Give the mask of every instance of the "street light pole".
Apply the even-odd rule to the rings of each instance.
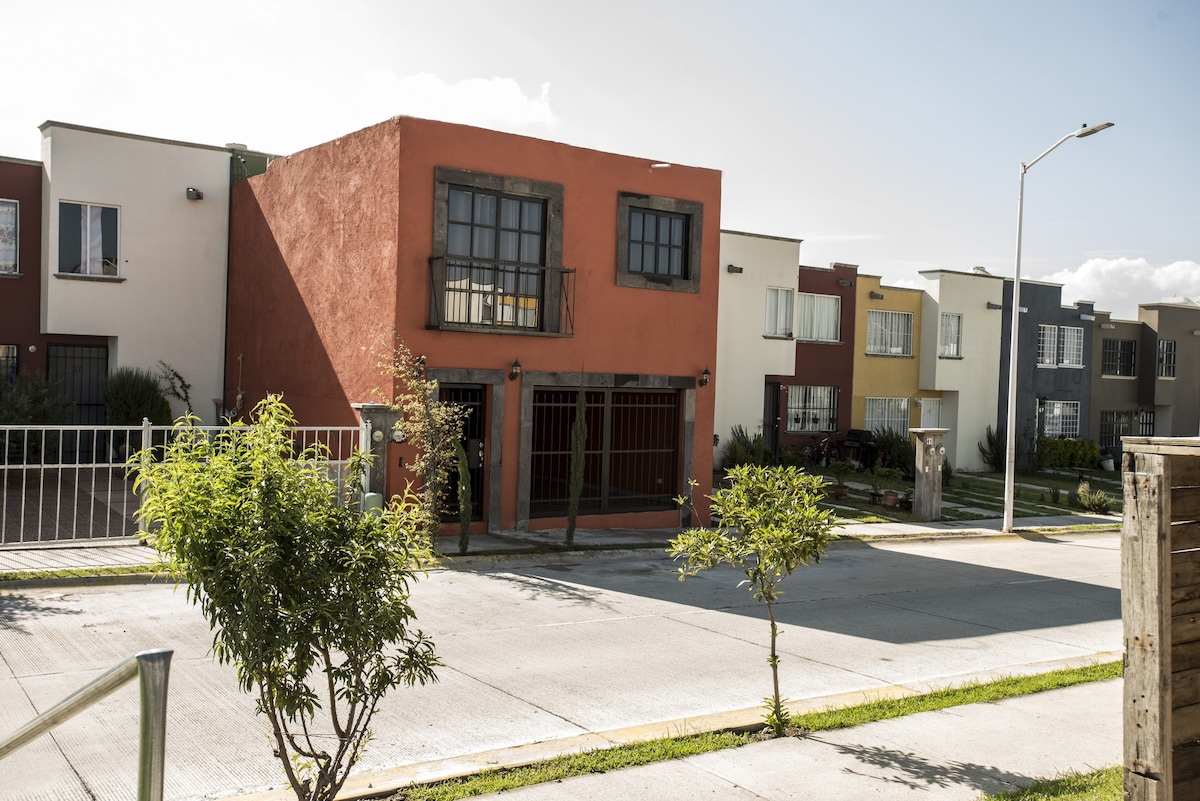
[[[1010,534],[1013,530],[1014,518],[1014,498],[1016,455],[1016,436],[1017,360],[1019,338],[1021,262],[1024,180],[1027,170],[1070,138],[1083,138],[1115,125],[1110,122],[1089,126],[1085,125],[1061,138],[1049,148],[1027,164],[1020,164],[1017,221],[1016,252],[1012,298],[1007,406],[1006,471],[1005,477],[1003,531]]]

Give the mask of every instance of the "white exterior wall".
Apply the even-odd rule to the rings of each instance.
[[[795,293],[798,283],[800,241],[726,231],[721,231],[717,363],[714,379],[716,389],[714,430],[722,442],[714,451],[714,466],[721,465],[724,446],[734,425],[742,425],[752,437],[763,425],[764,389],[766,375],[793,375],[795,366],[795,343],[792,338],[764,338],[767,287],[789,288]],[[728,273],[729,264],[743,268],[741,273]],[[793,332],[795,310],[793,303]]]
[[[44,165],[43,202],[42,329],[49,334],[97,335],[110,337],[109,367],[138,367],[156,372],[160,359],[175,368],[189,384],[194,411],[207,422],[216,422],[212,399],[222,397],[227,262],[230,150],[157,140],[49,123],[43,126],[42,158]],[[59,201],[115,206],[119,209],[119,279],[58,276]],[[188,200],[184,194],[189,186],[203,191],[203,200]],[[172,400],[172,413],[181,414],[182,404]]]
[[[928,314],[922,333],[921,389],[943,391],[942,426],[951,429],[945,439],[948,457],[955,470],[980,471],[988,469],[982,460],[976,444],[984,439],[987,425],[995,427],[998,411],[998,392],[1002,337],[1003,310],[988,307],[989,303],[1000,307],[1003,297],[1003,278],[991,276],[947,271],[928,271],[921,274],[937,284],[930,294],[937,302],[927,299],[923,311]],[[940,313],[959,313],[963,319],[961,350],[963,357],[959,359],[938,357]]]

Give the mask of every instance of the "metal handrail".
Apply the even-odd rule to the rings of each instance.
[[[168,679],[172,650],[158,649],[140,652],[89,683],[0,742],[0,760],[101,700],[137,676],[140,684],[140,740],[139,744],[138,801],[161,801],[163,794],[163,781]]]

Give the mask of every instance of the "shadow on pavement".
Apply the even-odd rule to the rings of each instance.
[[[0,629],[25,634],[29,634],[22,621],[46,617],[50,615],[73,615],[80,614],[80,610],[57,605],[19,593],[11,592],[0,592]]]
[[[814,740],[831,746],[839,752],[879,771],[859,772],[845,767],[846,772],[875,779],[891,784],[898,784],[917,790],[926,790],[932,787],[969,787],[981,792],[996,793],[1032,783],[1031,777],[1013,773],[991,766],[953,761],[944,764],[932,761],[915,753],[880,747],[832,743],[810,736]]]

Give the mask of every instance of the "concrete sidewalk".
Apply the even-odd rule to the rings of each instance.
[[[1122,762],[1122,682],[1109,680],[991,703],[966,706],[889,720],[847,729],[761,742],[738,748],[603,774],[595,774],[480,797],[530,801],[554,799],[644,801],[694,801],[703,797],[739,801],[807,801],[811,799],[873,799],[880,801],[976,801],[982,793],[997,794],[1071,772],[1085,773]]]
[[[155,556],[153,549],[139,544],[131,538],[112,541],[91,541],[0,547],[0,575],[20,571],[86,570],[93,568],[138,567],[153,564]],[[481,557],[485,562],[494,556],[502,556],[513,562],[525,552],[536,552],[561,546],[565,532],[553,530],[472,535],[467,557],[458,556],[458,539],[456,535],[443,535],[436,544],[438,551],[461,565]],[[845,522],[837,529],[840,538],[859,540],[892,539],[914,539],[998,535],[1003,523],[997,518],[972,521],[917,523],[869,523]],[[577,530],[574,543],[582,549],[595,548],[608,549],[662,547],[676,534],[677,530]],[[1120,527],[1121,517],[1117,515],[1063,515],[1057,516],[1018,518],[1013,523],[1017,532],[1035,532],[1042,529],[1059,529],[1085,525]],[[549,562],[555,561],[556,556],[578,559],[581,553],[542,553],[536,558]]]

